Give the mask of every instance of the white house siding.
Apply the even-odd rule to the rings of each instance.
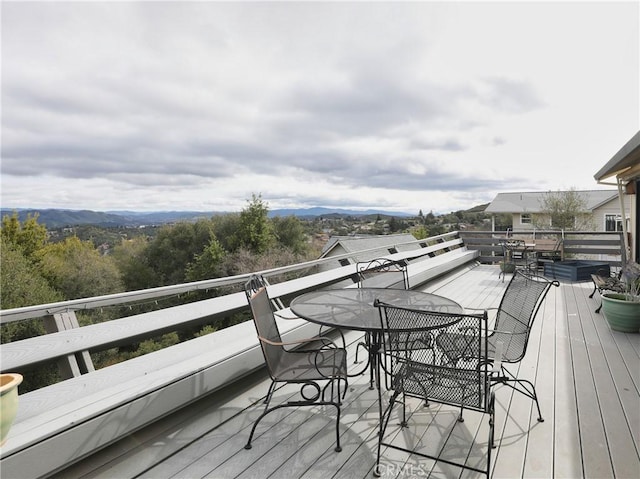
[[[606,231],[606,215],[620,216],[620,203],[618,197],[615,200],[611,201],[600,207],[594,210],[593,214],[594,218],[596,231]],[[631,211],[631,199],[630,195],[625,195],[624,201],[625,203],[625,212],[627,219],[630,219]]]
[[[540,213],[541,207],[541,201],[548,192],[525,192],[521,193],[499,193],[492,203],[487,207],[486,212],[495,214],[504,213],[511,214],[513,231],[532,231],[536,229],[541,229],[541,225],[548,225],[549,221],[546,215]],[[590,191],[577,191],[585,198],[594,231],[605,231],[605,221],[606,215],[620,215],[620,207],[617,192],[613,190],[594,190]],[[628,194],[625,198],[625,209],[628,218],[631,213],[631,201]],[[522,215],[530,215],[531,223],[522,223]],[[553,229],[553,226],[545,226],[544,229]]]

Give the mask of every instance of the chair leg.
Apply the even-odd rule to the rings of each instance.
[[[322,394],[322,401],[315,402],[315,400],[291,401],[269,408],[269,404],[276,384],[275,380],[270,387],[266,398],[264,402],[266,405],[262,413],[254,423],[251,429],[250,434],[244,449],[248,450],[252,448],[252,440],[258,425],[263,418],[272,412],[285,407],[299,406],[331,405],[337,408],[336,427],[336,443],[335,452],[341,452],[340,435],[339,429],[341,413],[341,406],[340,379],[338,379],[337,394],[337,402],[332,400],[334,391],[333,386],[331,386],[332,401],[325,401],[324,396],[328,383],[322,390],[321,394],[318,390],[318,395]],[[348,383],[345,379],[347,385]]]
[[[268,405],[268,404],[270,401],[274,391],[275,391],[276,383],[274,382],[272,382],[267,393],[263,402],[264,404]]]
[[[270,386],[267,394],[263,403],[265,404],[265,408],[262,413],[254,423],[251,430],[247,443],[244,447],[247,450],[252,448],[251,442],[258,424],[266,415],[282,406],[280,405],[270,409],[269,404],[276,385],[276,381],[273,381]]]
[[[504,367],[502,369],[508,376],[501,377],[497,382],[505,385],[535,401],[538,413],[538,422],[544,422],[544,418],[542,417],[537,394],[534,384],[529,380],[517,378]]]
[[[492,457],[492,449],[496,448],[495,441],[495,394],[492,390],[490,394],[489,405],[489,434],[488,443],[487,464],[487,468],[486,472],[487,478],[490,478],[491,473]]]
[[[276,381],[272,381],[267,393],[263,402],[265,405],[263,412],[259,417],[254,423],[249,436],[247,443],[244,448],[247,449],[251,449],[252,445],[251,446],[252,439],[258,424],[265,416],[274,410],[279,408],[283,406],[277,406],[270,409],[269,405],[277,385]]]
[[[340,405],[334,403],[335,406],[337,410],[336,425],[336,446],[334,450],[337,452],[341,452],[342,450],[340,442],[340,434],[339,427],[340,423],[341,411]]]
[[[358,364],[359,362],[358,357],[360,348],[362,347],[363,348],[367,351],[368,347],[364,342],[360,342],[357,344],[355,357],[354,362],[354,364]]]
[[[390,399],[388,405],[384,413],[382,410],[382,396],[381,389],[378,387],[379,423],[377,453],[376,462],[374,467],[373,474],[376,478],[381,476],[380,465],[381,449],[385,431],[389,421],[393,407],[400,392],[394,391]]]
[[[491,392],[489,408],[490,420],[489,424],[490,428],[489,435],[490,433],[489,439],[489,443],[490,449],[496,448],[495,439],[495,394],[492,390]]]

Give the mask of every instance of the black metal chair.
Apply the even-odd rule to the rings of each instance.
[[[265,359],[266,367],[272,381],[264,402],[265,408],[252,427],[245,449],[250,449],[253,436],[259,422],[269,413],[283,407],[289,407],[327,405],[333,406],[337,409],[336,428],[336,451],[341,451],[339,428],[341,405],[348,387],[346,358],[347,354],[345,348],[338,348],[329,337],[317,337],[288,342],[282,341],[263,277],[253,275],[245,285],[245,291],[251,309],[261,348]],[[276,388],[280,383],[300,384],[300,398],[270,407],[270,403]],[[296,347],[306,345],[311,349],[288,349],[285,347]],[[344,380],[344,392],[341,392],[341,384]],[[310,348],[320,343],[321,347]],[[324,398],[329,393],[329,399]]]
[[[360,288],[380,288],[403,289],[409,289],[409,282],[406,263],[403,261],[395,261],[384,258],[379,258],[369,261],[356,263],[356,267],[358,278],[357,286]],[[366,333],[362,342],[358,343],[354,360],[354,364],[358,362],[359,353],[360,347],[370,351],[372,338],[369,333]],[[370,387],[373,388],[374,379],[373,375],[373,371],[371,371]]]
[[[483,354],[504,374],[494,377],[495,381],[508,386],[535,401],[538,412],[538,421],[543,422],[537,395],[534,384],[528,380],[518,378],[505,367],[504,363],[512,364],[519,363],[525,355],[531,330],[534,320],[543,301],[551,286],[560,286],[558,281],[550,281],[543,277],[517,270],[514,274],[507,286],[497,311],[492,329],[489,333],[486,344],[482,343],[487,349]],[[466,333],[462,330],[439,335],[436,341],[437,347],[444,355],[447,361],[455,362],[463,358],[467,339]]]
[[[518,269],[523,269],[530,270],[534,264],[529,259],[530,248],[526,245],[524,240],[518,239],[511,239],[500,242],[502,249],[504,267],[501,270],[499,277],[502,276],[502,280],[504,283],[505,273],[508,270],[510,265],[512,269],[509,271],[514,271]]]
[[[439,313],[394,306],[378,302],[383,330],[390,339],[385,343],[386,353],[394,358],[391,374],[393,392],[386,408],[382,409],[382,396],[379,391],[380,411],[380,424],[376,464],[373,475],[380,476],[381,447],[385,446],[414,454],[489,475],[491,468],[491,451],[494,446],[495,400],[492,388],[492,372],[490,363],[487,359],[487,313],[477,314],[461,314]],[[468,409],[489,415],[489,432],[486,465],[486,470],[467,463],[468,449],[456,463],[446,445],[438,457],[385,441],[385,434],[394,406],[402,395],[402,427],[408,427],[406,408],[406,396],[460,407],[458,421],[463,422],[463,410]],[[422,347],[425,338],[431,337],[436,339],[443,334],[458,334],[458,331],[464,331],[459,357],[451,362],[444,360],[441,354],[429,347]],[[447,458],[441,455],[447,450]]]
[[[532,263],[536,271],[541,271],[544,275],[545,265],[549,264],[550,265],[562,259],[562,253],[561,251],[563,242],[562,238],[555,239],[554,244],[547,250],[536,252],[535,250],[539,241],[548,241],[544,238],[541,240],[536,240],[536,246],[534,246],[534,260]]]
[[[392,260],[384,258],[379,258],[370,261],[357,263],[356,267],[358,276],[358,287],[380,288],[403,289],[409,289],[409,282],[406,263],[403,261]]]

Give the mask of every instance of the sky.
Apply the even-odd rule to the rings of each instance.
[[[239,2],[189,1],[32,2],[3,0],[1,6],[1,207],[6,208],[46,208],[155,211],[240,211],[258,194],[271,209],[320,206],[409,212],[451,212],[489,202],[500,192],[600,189],[592,176],[638,131],[640,123],[640,2],[477,2]]]

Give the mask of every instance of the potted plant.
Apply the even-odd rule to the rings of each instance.
[[[20,374],[12,373],[0,374],[0,419],[1,425],[0,446],[2,446],[6,440],[8,433],[17,413],[18,403],[18,385],[22,382],[23,378]]]
[[[500,261],[500,270],[504,273],[512,273],[515,271],[516,267],[515,263],[506,261]]]
[[[635,262],[629,262],[622,268],[621,280],[624,285],[624,292],[620,293],[612,292],[606,292],[602,294],[602,311],[611,328],[616,331],[631,333],[640,333],[640,265]]]
[[[513,240],[515,241],[505,241],[500,243],[503,253],[503,259],[499,263],[500,269],[502,273],[514,273],[516,268],[515,262],[513,260],[513,254],[512,256],[513,249],[519,245],[519,241]]]

